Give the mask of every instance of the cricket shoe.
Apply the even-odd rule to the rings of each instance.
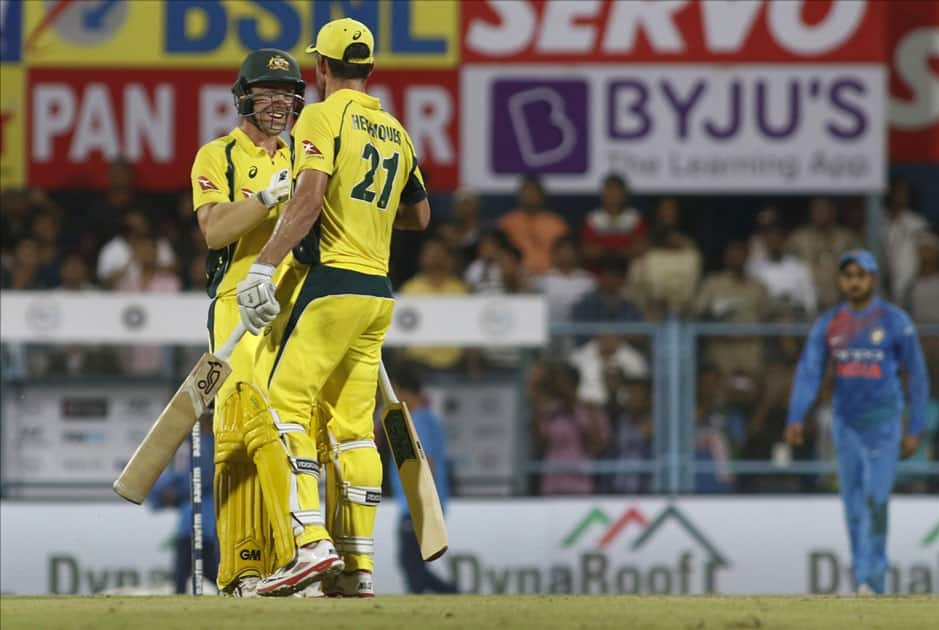
[[[304,546],[298,549],[294,558],[291,562],[260,581],[257,591],[260,596],[271,597],[279,597],[288,596],[303,590],[312,583],[320,581],[326,577],[340,573],[344,567],[344,562],[338,555],[331,541],[325,539]]]
[[[324,591],[328,597],[373,598],[375,595],[373,581],[373,574],[365,570],[358,570],[354,571],[341,573],[324,585]]]
[[[325,597],[322,582],[313,582],[304,589],[293,594],[292,597],[301,598],[321,598]]]
[[[863,583],[857,588],[856,593],[859,596],[872,596],[877,594],[875,592],[867,583]]]
[[[224,588],[221,594],[226,597],[241,598],[255,598],[259,597],[257,590],[258,585],[260,581],[259,577],[253,575],[249,575],[238,578]]]

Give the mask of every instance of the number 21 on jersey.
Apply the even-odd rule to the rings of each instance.
[[[381,186],[381,192],[375,204],[379,210],[386,210],[400,162],[400,154],[396,151],[389,157],[383,158],[378,149],[372,143],[366,143],[363,148],[362,159],[369,163],[369,167],[364,176],[353,188],[350,196],[354,199],[372,204],[376,196],[375,183],[376,174],[380,166],[384,171],[384,182]]]

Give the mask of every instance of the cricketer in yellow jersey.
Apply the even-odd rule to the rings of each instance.
[[[191,172],[193,203],[200,227],[210,251],[207,266],[209,296],[214,298],[209,309],[208,325],[211,349],[225,342],[239,321],[236,284],[245,274],[273,230],[277,217],[291,191],[291,148],[279,137],[300,110],[305,86],[298,64],[288,53],[274,49],[253,50],[244,60],[232,90],[241,121],[228,135],[209,142],[198,150]],[[270,368],[276,355],[257,351],[263,337],[245,336],[229,358],[233,372],[216,396],[214,490],[220,558],[218,585],[222,592],[237,596],[252,596],[258,581],[275,567],[269,522],[263,504],[257,470],[247,453],[242,415],[243,407],[237,388],[252,381],[256,361]],[[290,259],[277,270],[278,297],[285,302],[290,301],[307,269]],[[279,321],[267,329],[268,337],[277,337],[284,329]]]
[[[258,585],[259,595],[284,596],[325,578],[335,579],[334,595],[372,596],[374,514],[381,497],[382,468],[374,440],[372,419],[382,342],[392,317],[393,301],[387,273],[392,228],[422,230],[429,224],[430,208],[411,141],[403,126],[363,90],[374,65],[374,37],[364,24],[348,18],[326,23],[307,52],[315,53],[317,82],[324,101],[306,106],[293,129],[295,189],[271,236],[237,290],[242,320],[254,334],[275,319],[280,309],[274,287],[275,267],[313,229],[319,238],[320,264],[311,268],[289,316],[269,382],[269,403],[259,394],[249,403],[256,413],[248,422],[248,449],[259,471],[265,504],[272,522],[277,559],[295,554]],[[315,448],[316,436],[323,436],[332,444],[329,495],[327,527],[310,517],[322,507],[316,488],[309,497],[298,491],[299,467],[293,464],[299,450]],[[292,536],[283,536],[283,522],[292,525]]]

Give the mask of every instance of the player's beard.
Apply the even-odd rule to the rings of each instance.
[[[851,287],[845,292],[848,300],[853,305],[865,305],[870,301],[873,295],[873,285],[866,287],[861,286]]]

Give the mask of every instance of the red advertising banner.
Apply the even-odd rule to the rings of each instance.
[[[42,68],[27,70],[26,136],[28,181],[33,185],[55,188],[104,186],[105,162],[121,155],[137,165],[138,184],[145,190],[170,190],[187,188],[192,159],[200,145],[228,132],[237,123],[230,91],[232,71],[190,69],[174,70],[125,70]],[[420,72],[387,69],[376,73],[368,88],[409,129],[430,188],[453,189],[457,180],[459,80],[454,70],[424,70]],[[308,101],[316,98],[314,90],[308,90]]]
[[[723,0],[650,2],[606,0],[482,0],[462,4],[462,59],[463,63],[548,62],[602,63],[607,62],[695,63],[846,62],[877,62],[885,60],[885,17],[887,3],[870,0],[818,0],[812,1],[740,2]]]
[[[939,55],[939,3],[914,0],[895,0],[889,4],[888,31],[890,62],[889,110],[890,128],[889,142],[891,159],[896,161],[939,162]]]

